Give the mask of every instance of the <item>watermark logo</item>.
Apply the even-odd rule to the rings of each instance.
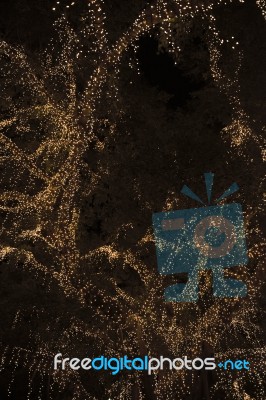
[[[64,358],[60,352],[54,356],[54,361],[53,366],[54,370],[62,370],[71,369],[76,371],[78,370],[111,371],[111,375],[116,375],[122,371],[147,371],[149,376],[159,370],[174,370],[178,371],[183,369],[188,370],[213,370],[217,368],[225,370],[250,370],[249,363],[247,360],[234,360],[216,361],[215,358],[203,358],[197,357],[193,359],[190,359],[186,356],[172,359],[161,356],[159,358],[146,355],[143,357],[130,358],[125,355],[119,358],[113,357],[109,358],[104,356],[100,356],[95,358],[85,358],[81,359],[77,358]]]
[[[236,203],[217,205],[224,199],[238,190],[238,185],[234,183],[215,201],[215,205],[211,205],[212,190],[214,174],[205,172],[205,180],[208,202],[208,206],[189,188],[185,185],[180,192],[204,205],[204,207],[157,213],[153,213],[153,225],[155,237],[158,267],[160,273],[165,275],[183,273],[188,273],[188,282],[184,284],[179,283],[168,287],[165,291],[165,297],[166,301],[187,302],[194,302],[198,300],[199,291],[198,284],[198,277],[200,269],[211,269],[213,276],[213,294],[217,297],[244,297],[247,293],[247,288],[244,282],[234,279],[225,279],[223,268],[246,265],[248,261],[241,204]]]

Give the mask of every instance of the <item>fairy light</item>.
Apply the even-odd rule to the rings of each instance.
[[[120,65],[123,54],[131,47],[137,52],[137,38],[159,25],[159,40],[177,61],[182,48],[182,36],[189,34],[195,16],[199,16],[208,28],[208,42],[212,75],[218,87],[226,94],[233,110],[232,122],[222,131],[222,138],[229,142],[232,149],[250,163],[246,149],[250,141],[261,149],[261,138],[251,129],[248,116],[244,111],[240,101],[238,76],[243,55],[238,49],[239,44],[234,37],[223,38],[216,25],[214,9],[233,2],[221,0],[213,2],[203,1],[198,3],[179,0],[172,2],[159,0],[143,9],[131,26],[114,44],[110,44],[105,24],[104,1],[92,0],[87,5],[87,12],[82,16],[78,33],[68,23],[66,16],[78,2],[56,2],[51,11],[63,13],[55,24],[56,36],[42,56],[40,66],[35,68],[23,50],[1,42],[1,53],[13,63],[2,71],[6,79],[3,89],[10,117],[0,122],[0,140],[4,150],[2,161],[6,163],[6,176],[10,176],[9,166],[14,174],[12,180],[2,182],[3,192],[0,198],[0,210],[6,214],[1,232],[8,244],[3,244],[0,253],[2,259],[10,259],[26,272],[32,274],[52,292],[56,286],[67,298],[74,299],[91,318],[91,322],[85,322],[77,315],[62,312],[50,323],[46,322],[45,335],[29,328],[29,340],[33,347],[1,348],[1,367],[7,364],[14,366],[8,390],[11,395],[17,366],[22,364],[29,372],[28,400],[32,397],[34,382],[37,373],[40,399],[46,384],[45,373],[49,378],[49,394],[52,398],[54,390],[67,388],[69,382],[74,382],[73,399],[96,399],[85,387],[78,373],[71,370],[51,371],[51,359],[58,349],[68,355],[86,351],[96,357],[100,351],[110,356],[139,353],[140,350],[153,356],[158,353],[158,342],[173,355],[199,354],[203,337],[216,349],[218,357],[246,357],[247,349],[233,348],[227,343],[228,351],[224,350],[223,339],[227,337],[221,329],[227,329],[237,341],[239,332],[244,332],[253,371],[244,377],[232,380],[227,371],[219,371],[217,382],[212,389],[212,396],[221,388],[242,398],[248,399],[244,383],[250,379],[257,387],[258,399],[264,399],[262,368],[258,368],[263,358],[263,350],[258,342],[259,333],[253,318],[258,308],[256,297],[261,285],[259,278],[254,272],[252,279],[246,268],[241,272],[230,272],[231,276],[244,277],[250,289],[250,295],[239,313],[239,299],[228,299],[217,301],[210,305],[204,303],[205,314],[198,304],[166,304],[162,298],[164,278],[146,264],[142,256],[154,242],[150,227],[132,250],[124,250],[119,247],[120,232],[135,228],[133,221],[123,225],[110,244],[98,247],[83,255],[77,244],[79,230],[81,186],[81,172],[90,173],[90,187],[86,195],[97,192],[98,185],[104,175],[111,172],[99,164],[97,171],[89,170],[83,159],[86,149],[92,146],[98,152],[104,154],[107,144],[98,137],[101,126],[111,137],[116,135],[116,121],[123,119],[124,111],[120,101],[119,85]],[[158,400],[174,398],[173,388],[178,384],[180,398],[185,398],[191,391],[184,370],[158,376],[154,386]],[[141,373],[111,382],[99,375],[100,386],[107,385],[106,393],[111,398],[131,398],[133,388],[139,399],[143,399]],[[263,252],[262,247],[256,243],[261,242],[262,232],[253,220],[251,206],[247,205],[248,232],[257,235],[258,241],[250,245],[250,258],[261,261]],[[25,317],[41,322],[48,318],[47,310],[34,307],[29,311],[20,306],[14,318],[12,330],[17,330]],[[229,46],[234,53],[236,68],[230,76],[219,65],[224,45]],[[129,272],[138,275],[141,288],[140,295],[134,295],[119,284]],[[23,96],[18,102],[12,100],[7,88],[16,80],[22,87]],[[27,149],[13,138],[15,130],[23,138],[33,135],[34,149]],[[83,72],[86,85],[82,94],[77,88],[76,77]],[[174,193],[169,191],[164,210],[170,210],[176,202]],[[210,278],[206,277],[201,293],[206,294],[210,287]],[[28,183],[24,192],[20,190],[19,181],[25,182],[25,173],[28,177]],[[265,1],[256,1],[265,16]],[[103,117],[99,111],[103,101],[107,110]],[[31,126],[32,120],[39,125],[35,131]],[[140,191],[136,183],[136,192],[141,202]],[[131,66],[138,65],[137,60],[130,60]]]
[[[266,20],[266,1],[264,0],[256,0],[256,3],[261,10],[262,12],[262,14]]]

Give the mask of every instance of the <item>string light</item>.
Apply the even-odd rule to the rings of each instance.
[[[252,130],[249,118],[242,106],[240,96],[239,72],[243,56],[234,37],[224,39],[217,28],[215,10],[221,5],[231,4],[232,0],[190,2],[181,0],[171,2],[159,0],[145,7],[127,31],[113,45],[109,42],[103,1],[91,0],[81,18],[78,33],[72,28],[65,15],[78,6],[76,1],[67,2],[61,16],[55,23],[55,37],[41,57],[40,63],[37,67],[22,48],[16,48],[2,41],[0,47],[5,80],[2,91],[5,97],[7,118],[0,122],[1,160],[5,172],[1,184],[0,210],[5,215],[1,233],[3,238],[0,254],[2,260],[10,260],[25,272],[32,274],[53,293],[56,287],[65,297],[66,304],[75,301],[81,311],[90,316],[90,320],[82,319],[78,312],[62,311],[49,323],[49,314],[57,311],[33,306],[30,311],[21,306],[15,315],[12,329],[16,330],[27,316],[32,320],[45,321],[39,332],[29,329],[29,346],[10,348],[6,346],[1,349],[1,368],[7,364],[14,366],[8,389],[10,395],[15,384],[16,369],[20,364],[29,371],[28,400],[32,397],[35,379],[38,374],[39,394],[40,399],[49,376],[49,399],[58,389],[65,390],[70,382],[74,382],[73,399],[96,399],[77,371],[51,371],[51,360],[59,350],[67,356],[76,356],[85,351],[92,357],[102,352],[107,356],[122,356],[142,352],[156,356],[160,347],[173,355],[198,355],[204,339],[217,351],[216,357],[248,357],[253,369],[249,373],[236,379],[227,371],[219,371],[217,381],[211,389],[213,399],[221,389],[237,398],[249,399],[244,385],[248,380],[257,386],[257,399],[265,398],[261,364],[264,350],[257,341],[260,334],[253,317],[258,310],[257,297],[261,284],[255,270],[252,276],[245,267],[239,272],[230,272],[231,276],[244,279],[250,289],[249,297],[245,300],[233,299],[225,299],[210,303],[204,300],[210,289],[210,278],[206,276],[202,291],[204,306],[197,304],[166,304],[162,298],[164,278],[144,262],[141,254],[154,243],[150,227],[132,250],[125,250],[119,247],[120,233],[115,234],[112,243],[96,247],[85,255],[79,250],[78,241],[81,197],[96,192],[103,175],[110,172],[100,165],[89,170],[83,159],[87,149],[92,147],[102,154],[106,151],[106,142],[98,137],[102,127],[111,137],[116,135],[117,121],[123,119],[124,111],[120,101],[119,80],[122,56],[131,47],[137,53],[139,37],[151,31],[155,26],[159,27],[159,42],[177,61],[182,48],[182,37],[190,32],[195,16],[200,17],[208,30],[207,38],[212,76],[216,84],[226,95],[233,109],[233,120],[222,132],[222,138],[229,142],[232,149],[248,163],[253,162],[246,149],[250,141],[262,152],[262,138]],[[185,398],[192,390],[184,370],[173,373],[158,374],[153,388],[158,399],[174,399],[178,387],[179,398]],[[129,375],[114,382],[99,374],[98,381],[110,398],[132,398],[132,391],[138,394],[139,399],[144,398],[141,374]],[[247,205],[248,234],[256,235],[256,243],[250,244],[250,260],[262,261],[262,233],[254,221],[251,206]],[[230,46],[236,60],[234,71],[230,75],[221,69],[222,50],[225,45]],[[128,276],[129,272],[139,279],[140,293],[136,295],[119,284],[118,274]],[[244,334],[247,348],[235,348],[223,341],[227,338],[237,341],[239,333]],[[82,192],[81,175],[84,170],[90,177],[90,187],[87,193]],[[167,211],[176,205],[176,194],[170,191],[164,206]],[[21,89],[19,95],[14,102],[15,94],[10,92],[14,86],[14,80]],[[256,2],[265,17],[265,1]],[[121,231],[135,228],[133,222],[122,226]],[[58,12],[62,6],[58,0],[51,11]],[[83,83],[84,90],[78,88],[78,79]],[[101,103],[107,112],[101,114]]]

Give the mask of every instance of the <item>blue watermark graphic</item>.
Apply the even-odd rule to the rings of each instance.
[[[243,297],[247,295],[247,288],[244,282],[234,279],[224,279],[224,268],[246,265],[248,261],[244,228],[243,214],[241,204],[236,203],[217,205],[221,201],[238,190],[238,186],[235,182],[215,201],[215,205],[211,205],[212,190],[214,174],[205,172],[205,180],[208,202],[208,206],[190,189],[186,185],[182,189],[182,193],[204,205],[203,207],[166,212],[153,213],[153,221],[158,267],[160,273],[166,275],[181,273],[188,273],[188,280],[186,284],[180,283],[170,286],[165,291],[165,297],[166,301],[187,302],[194,302],[198,300],[199,292],[198,281],[199,271],[203,269],[211,269],[213,276],[213,294],[217,297]]]

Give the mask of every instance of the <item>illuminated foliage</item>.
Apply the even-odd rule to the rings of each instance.
[[[177,63],[182,48],[182,41],[188,33],[195,18],[200,18],[205,28],[213,80],[227,98],[233,110],[233,119],[221,132],[222,138],[236,155],[251,164],[250,146],[255,147],[262,158],[262,137],[252,129],[250,119],[240,101],[239,73],[243,56],[236,38],[224,39],[216,24],[215,10],[233,1],[154,1],[147,5],[124,34],[114,44],[109,41],[103,1],[91,0],[82,14],[78,29],[74,29],[68,19],[78,2],[55,3],[52,10],[62,14],[55,24],[55,37],[39,58],[27,55],[25,48],[11,46],[3,41],[0,45],[1,67],[1,108],[3,117],[0,122],[1,160],[1,186],[0,207],[2,220],[1,237],[1,259],[32,277],[49,291],[49,296],[54,296],[55,308],[37,304],[18,307],[13,324],[13,330],[20,326],[28,332],[28,342],[12,348],[8,345],[2,345],[2,365],[14,365],[13,379],[17,368],[22,365],[30,371],[28,398],[33,397],[34,381],[38,375],[40,399],[45,390],[51,398],[59,389],[63,391],[72,383],[73,399],[99,399],[92,380],[97,379],[106,397],[143,399],[149,393],[162,399],[184,398],[198,382],[198,376],[190,378],[182,371],[173,373],[163,372],[153,380],[147,381],[139,374],[123,375],[121,379],[112,380],[108,374],[89,377],[73,371],[54,372],[51,368],[52,357],[60,351],[66,356],[96,356],[100,353],[110,356],[145,354],[155,355],[199,355],[204,339],[213,347],[218,357],[247,357],[254,366],[249,373],[236,377],[228,372],[220,372],[211,393],[213,399],[222,387],[231,399],[251,399],[244,391],[248,380],[257,387],[257,399],[265,399],[261,362],[263,349],[258,339],[260,334],[253,317],[258,312],[257,297],[260,290],[260,266],[250,274],[246,267],[229,274],[244,278],[249,288],[249,296],[246,300],[238,299],[213,300],[209,293],[211,285],[209,276],[205,276],[201,302],[196,304],[166,304],[162,297],[164,281],[155,269],[145,263],[145,252],[155,252],[151,226],[130,250],[120,247],[121,232],[135,229],[134,220],[125,224],[113,235],[112,242],[92,247],[90,251],[82,252],[78,244],[82,199],[99,195],[99,182],[113,173],[103,164],[85,160],[89,149],[93,149],[105,159],[106,143],[100,136],[101,129],[112,138],[117,134],[117,123],[123,120],[125,111],[120,100],[119,83],[122,57],[128,49],[138,50],[138,39],[156,28],[161,50],[169,52]],[[262,258],[261,231],[253,217],[262,210],[259,200],[256,211],[247,203],[248,235],[254,235],[256,241],[251,242],[249,257],[260,265]],[[225,48],[229,53],[235,69],[228,71],[223,69],[220,62]],[[244,336],[245,347],[232,347],[226,338],[238,337],[240,331]],[[172,195],[165,202],[164,210],[169,210],[175,205]],[[81,183],[83,173],[88,175],[88,185],[85,191]],[[138,281],[137,287],[122,284],[126,280]],[[265,2],[257,1],[258,5],[265,16]],[[141,206],[152,213],[152,207],[146,203]],[[141,192],[136,188],[140,204],[142,200]],[[32,322],[37,320],[39,324],[37,332]],[[25,327],[26,316],[32,326]],[[15,382],[10,379],[10,393]],[[228,346],[228,355],[222,350]],[[134,58],[132,68],[138,62]]]

